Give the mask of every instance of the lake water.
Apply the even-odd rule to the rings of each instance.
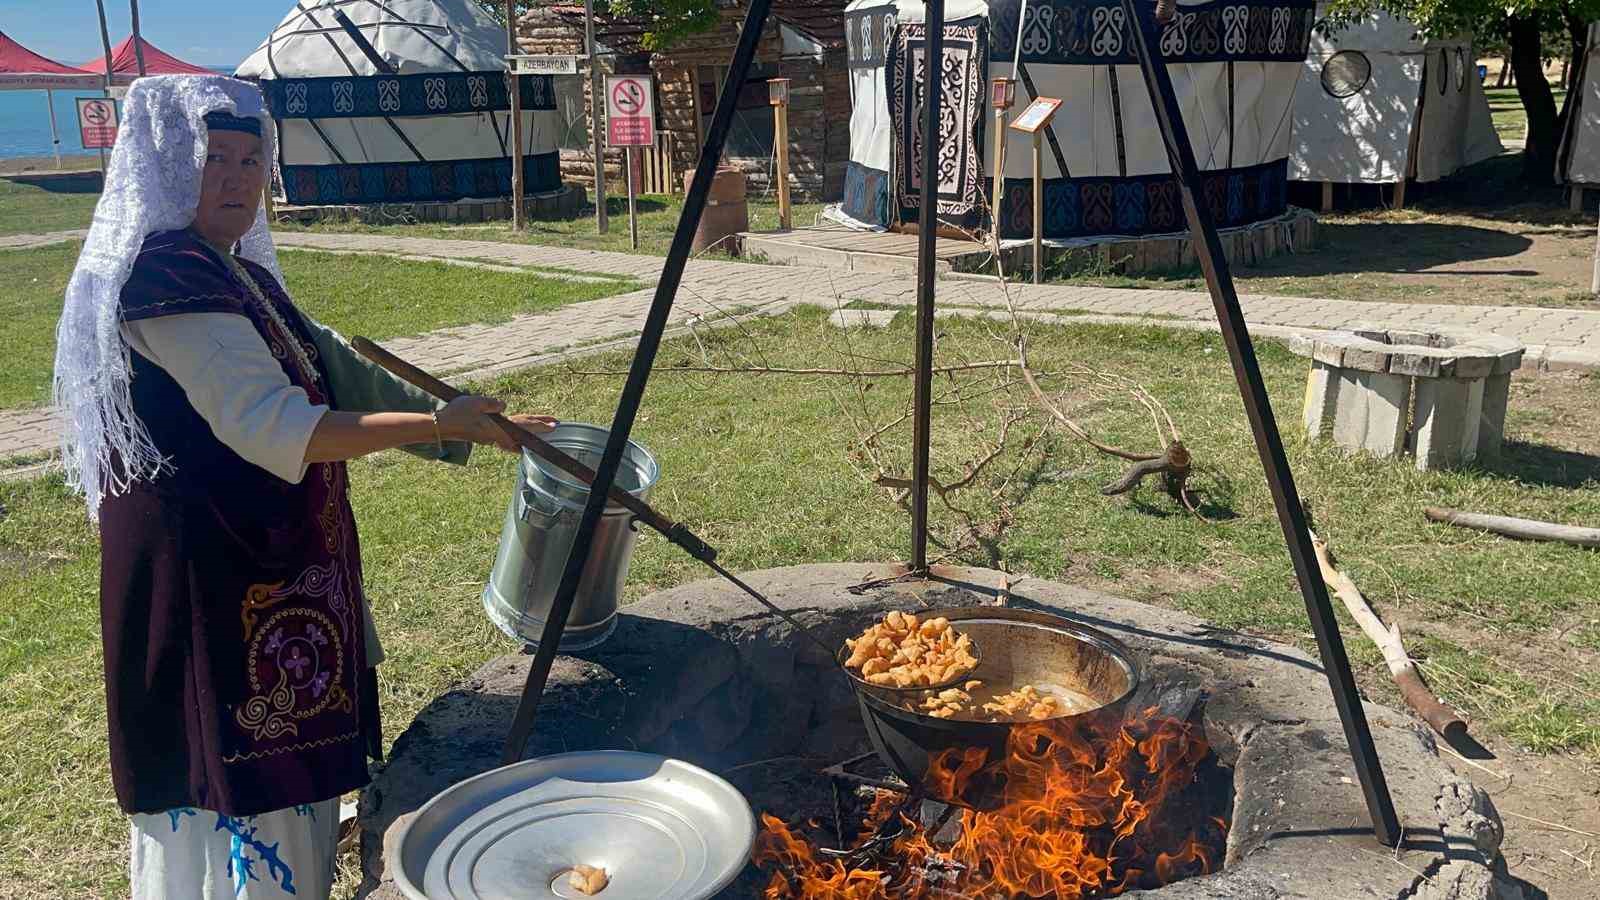
[[[47,157],[53,153],[45,91],[0,91],[0,158],[31,157]],[[75,98],[80,97],[102,97],[104,93],[97,91],[56,90],[52,93],[62,155],[93,154],[97,151],[82,148],[77,125]]]
[[[0,91],[0,159],[22,157],[46,157],[52,155],[51,131],[45,91]],[[94,155],[96,151],[83,149],[79,136],[75,98],[80,97],[104,97],[103,91],[57,90],[52,93],[62,155]],[[230,68],[216,70],[224,74],[231,72]]]

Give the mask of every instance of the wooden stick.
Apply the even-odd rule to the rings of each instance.
[[[1398,626],[1385,627],[1352,579],[1335,567],[1326,542],[1311,531],[1312,544],[1325,582],[1334,590],[1363,631],[1379,648],[1405,702],[1414,711],[1437,732],[1448,740],[1457,740],[1466,735],[1467,725],[1461,718],[1439,701],[1423,680],[1414,663],[1405,651]]]
[[[608,495],[609,499],[629,510],[641,521],[683,548],[696,558],[708,562],[716,557],[715,551],[685,527],[663,515],[643,501],[613,484]],[[357,335],[350,343],[361,354],[398,377],[439,399],[448,402],[462,396],[463,392],[396,356],[369,339]],[[596,474],[583,463],[501,415],[492,414],[488,417],[521,448],[549,462],[588,485],[593,483]]]
[[[1426,507],[1423,512],[1429,520],[1458,527],[1480,530],[1523,540],[1558,542],[1583,547],[1600,549],[1600,528],[1587,528],[1512,517],[1474,513],[1439,507]]]

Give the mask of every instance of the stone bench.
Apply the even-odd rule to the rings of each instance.
[[[1356,326],[1352,331],[1291,338],[1290,350],[1312,361],[1305,394],[1304,425],[1311,438],[1329,438],[1345,449],[1369,452],[1382,459],[1412,452],[1419,470],[1453,467],[1501,452],[1511,373],[1520,366],[1524,345],[1500,336],[1422,325],[1406,328]]]

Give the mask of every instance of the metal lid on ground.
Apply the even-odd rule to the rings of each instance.
[[[403,893],[413,900],[483,900],[506,897],[530,898],[583,897],[567,880],[577,865],[604,869],[609,883],[593,896],[609,900],[689,900],[712,897],[735,878],[749,858],[755,835],[754,815],[744,797],[723,779],[684,762],[650,754],[619,751],[594,751],[554,755],[513,764],[459,783],[431,799],[409,820],[402,820],[387,845],[386,867]]]

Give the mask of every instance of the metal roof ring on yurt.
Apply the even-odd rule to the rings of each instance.
[[[1332,55],[1324,64],[1321,73],[1321,83],[1324,90],[1332,97],[1342,99],[1358,94],[1369,83],[1371,75],[1371,64],[1366,54],[1358,50],[1342,50]]]

